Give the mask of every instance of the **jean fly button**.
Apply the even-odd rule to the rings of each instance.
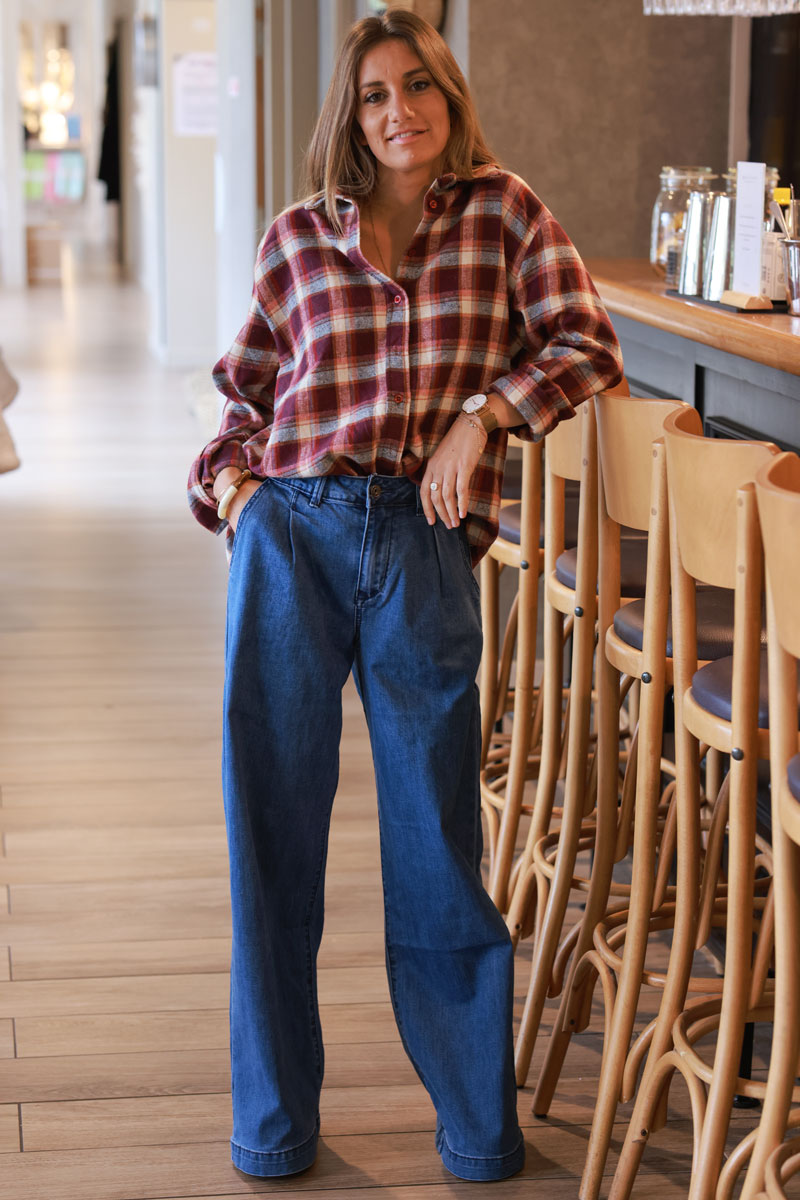
[[[377,484],[372,484],[369,489],[369,493],[370,497],[374,500],[379,498],[382,494],[382,490],[381,486]]]

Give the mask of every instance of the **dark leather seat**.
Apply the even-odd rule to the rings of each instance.
[[[578,508],[579,504],[579,483],[566,480],[565,489],[565,516],[564,535],[565,547],[574,547],[577,543]],[[501,508],[499,518],[499,536],[514,544],[519,545],[520,539],[521,503],[508,504]],[[544,546],[544,513],[542,513],[540,528],[540,547]],[[504,487],[503,495],[506,495]]]
[[[787,766],[787,777],[790,792],[795,799],[800,801],[800,754],[796,754],[789,762]]]
[[[732,652],[733,642],[734,594],[732,590],[712,588],[698,588],[697,595],[698,658],[702,660],[714,660]],[[614,629],[620,639],[636,649],[642,650],[644,619],[644,600],[637,599],[617,611],[614,618]],[[671,613],[668,618],[666,651],[668,658],[673,656]],[[766,644],[766,631],[762,630],[762,644]]]
[[[647,537],[631,531],[632,536],[626,535],[620,539],[620,593],[624,596],[644,597],[645,593],[647,557]],[[557,580],[574,590],[576,586],[578,550],[573,548],[565,551],[557,559],[555,572]]]
[[[732,715],[732,682],[733,660],[732,656],[726,656],[707,664],[695,673],[692,680],[692,695],[696,702],[709,712],[730,722]],[[760,659],[760,672],[758,702],[758,726],[762,729],[769,729],[767,650],[762,648]],[[798,709],[800,712],[800,665],[798,671]]]

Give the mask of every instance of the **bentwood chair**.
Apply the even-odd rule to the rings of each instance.
[[[764,549],[767,599],[768,656],[772,834],[775,904],[775,973],[774,1024],[768,1077],[760,1124],[725,1165],[718,1195],[729,1197],[744,1154],[750,1156],[740,1200],[754,1200],[765,1188],[769,1197],[785,1197],[784,1179],[800,1170],[800,1138],[783,1144],[784,1132],[800,1125],[800,1090],[796,1086],[800,1037],[800,801],[800,764],[798,722],[798,669],[800,654],[800,457],[786,452],[766,462],[755,476],[755,489]]]
[[[672,768],[661,756],[665,690],[671,685],[671,662],[665,657],[669,583],[666,467],[661,433],[665,416],[683,407],[680,401],[634,398],[603,394],[595,397],[600,463],[600,543],[598,649],[596,671],[598,788],[593,869],[579,936],[534,1098],[533,1111],[542,1116],[548,1112],[572,1034],[586,1027],[590,1016],[592,990],[598,975],[602,977],[606,1011],[603,1059],[587,1163],[586,1194],[595,1194],[608,1147],[641,983],[656,884],[657,854],[665,824],[661,804],[661,773]],[[635,798],[633,877],[622,919],[627,918],[624,956],[618,991],[610,964],[601,959],[593,945],[598,926],[606,919],[614,864],[627,854],[630,839],[631,801]],[[645,597],[633,603],[642,611],[642,640],[635,646],[620,637],[614,627],[614,617],[627,607],[621,560],[623,526],[647,535]],[[641,703],[619,794],[620,700],[635,680],[641,683]],[[673,822],[669,823],[659,877],[662,903],[666,897],[667,872],[672,855]],[[589,1171],[595,1160],[599,1170]]]
[[[596,837],[595,800],[597,788],[591,729],[597,588],[597,463],[594,404],[589,402],[578,409],[579,421],[562,426],[549,436],[546,455],[544,648],[542,753],[533,814],[507,919],[513,938],[529,933],[535,911],[535,930],[530,981],[516,1047],[517,1082],[525,1083],[546,997],[558,993],[578,925],[561,938],[570,895],[575,888],[587,893],[593,878],[574,874],[578,852],[592,848]],[[563,525],[565,487],[568,480],[580,480],[578,543],[574,551],[564,550]],[[639,536],[631,554],[626,542],[625,559],[631,579],[625,587],[641,595],[646,545]],[[564,640],[569,621],[572,625],[571,677],[567,712],[562,705],[562,683]],[[566,762],[559,827],[548,833],[562,761]],[[615,738],[619,739],[619,709],[614,714]]]
[[[481,667],[482,734],[481,796],[489,843],[489,893],[499,910],[506,913],[525,857],[513,861],[521,815],[532,816],[533,808],[524,802],[525,783],[539,774],[543,720],[542,691],[535,684],[539,581],[544,563],[545,528],[542,513],[542,443],[522,442],[522,472],[519,503],[507,500],[514,494],[514,486],[503,489],[499,535],[481,563],[482,614],[484,634],[484,651]],[[578,543],[579,479],[567,480],[561,500],[563,548],[568,551]],[[519,586],[507,620],[501,646],[499,635],[499,573],[508,568],[518,571]],[[512,731],[510,735],[502,728],[505,715],[512,714]],[[623,379],[614,391],[628,395],[627,381]],[[513,689],[509,684],[516,650],[516,669]],[[565,638],[571,635],[571,626],[564,631]]]
[[[534,804],[526,848],[518,860],[512,881],[513,888],[507,918],[514,942],[531,931],[528,923],[539,891],[531,860],[532,845],[549,829],[559,779],[566,773],[565,793],[579,795],[583,811],[591,697],[591,664],[593,648],[594,582],[596,571],[596,458],[593,408],[588,401],[578,407],[575,418],[559,425],[547,438],[545,462],[545,569],[543,621],[544,669],[540,691],[542,716],[541,751]],[[575,590],[560,584],[554,575],[557,558],[564,551],[567,532],[567,491],[569,483],[579,485],[577,543],[589,547],[585,574],[592,584],[581,582],[581,595],[585,589],[588,597],[586,619],[575,618]],[[572,669],[569,689],[564,688],[563,668],[565,643],[571,633],[573,640]],[[579,769],[570,774],[569,760],[574,748]]]
[[[753,477],[778,451],[772,444],[703,439],[699,415],[691,408],[670,415],[665,422],[670,518],[674,688],[676,734],[677,857],[674,932],[659,1014],[650,1029],[648,1057],[611,1191],[612,1200],[628,1197],[650,1130],[662,1123],[666,1093],[675,1070],[683,1076],[689,1091],[694,1131],[690,1200],[710,1200],[715,1194],[734,1094],[757,1095],[759,1086],[738,1076],[745,1022],[763,1018],[766,980],[772,944],[770,905],[764,899],[765,882],[755,878],[769,865],[768,852],[756,835],[756,771],[758,759],[769,755],[769,733],[759,708],[762,578],[760,541]],[[731,758],[727,783],[728,832],[727,895],[716,893],[712,905],[714,922],[725,926],[725,961],[721,996],[685,1006],[701,918],[701,858],[699,746],[709,745]],[[734,655],[699,666],[698,649],[696,583],[734,590]],[[718,1028],[713,1067],[695,1049],[696,1041]]]
[[[665,453],[661,436],[664,417],[685,407],[675,401],[655,400],[633,402],[606,396],[596,397],[600,454],[601,504],[599,644],[606,652],[598,657],[598,830],[592,879],[582,931],[535,1093],[533,1111],[540,1116],[548,1113],[571,1037],[589,1024],[593,989],[600,978],[605,1014],[605,1031],[600,1079],[580,1193],[585,1199],[598,1195],[618,1104],[632,1097],[641,1059],[646,1052],[651,1025],[629,1047],[642,986],[663,986],[662,945],[650,941],[655,933],[672,927],[675,895],[669,883],[676,838],[675,765],[662,756],[662,727],[665,689],[672,684],[672,642],[668,603],[669,583]],[[704,661],[730,652],[733,639],[733,602],[728,590],[705,589],[698,594],[698,651]],[[620,606],[619,566],[620,521],[624,518],[629,525],[649,525],[646,594]],[[622,680],[639,680],[643,700],[625,771],[617,815],[616,709]],[[724,802],[718,802],[707,825],[702,881],[702,923],[713,924],[725,820]],[[630,899],[621,909],[616,902],[606,910],[609,865],[627,852],[630,796],[636,797]],[[720,754],[702,747],[706,762],[706,794],[716,794]],[[707,992],[719,984],[701,976],[689,978],[688,990]],[[616,819],[617,844],[611,860],[609,851]],[[652,945],[658,960],[651,964],[648,956]],[[661,793],[661,774],[667,775],[667,787]]]
[[[501,533],[481,563],[481,585],[484,650],[481,666],[482,737],[481,801],[489,837],[489,894],[500,911],[504,912],[518,826],[522,812],[525,783],[536,768],[530,760],[538,739],[535,727],[536,709],[535,667],[538,617],[538,590],[541,567],[540,542],[542,443],[523,442],[521,496],[519,504],[501,506]],[[518,589],[506,623],[501,652],[499,642],[499,572],[508,568],[518,571]],[[509,529],[504,527],[503,513],[512,507],[516,512]],[[510,735],[501,728],[507,711],[512,712],[512,727]],[[516,652],[516,674],[512,690],[510,680],[515,648]]]

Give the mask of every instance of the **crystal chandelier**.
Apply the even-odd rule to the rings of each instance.
[[[760,17],[785,14],[800,13],[800,0],[643,0],[644,11],[645,15],[698,15],[717,16]]]

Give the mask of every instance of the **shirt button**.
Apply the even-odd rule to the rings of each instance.
[[[435,199],[431,199],[429,202],[429,208],[434,210],[438,207],[438,203]]]
[[[399,295],[395,295],[394,298],[394,303],[399,305],[402,301],[402,297]]]
[[[382,489],[380,485],[374,484],[369,487],[369,494],[372,499],[378,499],[382,493]]]
[[[402,394],[398,394],[400,393],[394,395],[394,401],[399,404],[403,402],[403,398]]]

